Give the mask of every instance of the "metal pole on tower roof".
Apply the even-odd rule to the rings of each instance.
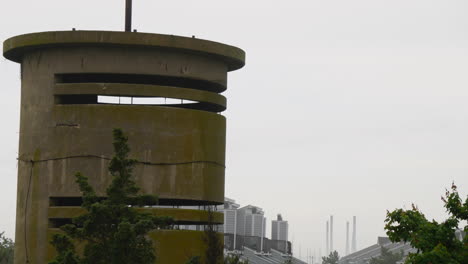
[[[125,21],[125,31],[127,32],[131,32],[132,24],[132,0],[126,0],[126,4]]]

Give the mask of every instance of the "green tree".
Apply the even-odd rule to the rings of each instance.
[[[223,241],[218,232],[215,223],[213,208],[207,207],[207,213],[208,217],[204,232],[203,240],[206,246],[204,262],[202,262],[201,256],[195,256],[190,258],[186,264],[202,264],[200,263],[209,264],[246,264],[250,263],[246,260],[242,260],[239,255],[228,255],[223,257]]]
[[[332,252],[330,252],[329,256],[322,257],[322,264],[337,264],[340,258],[338,253],[336,250]]]
[[[408,242],[418,251],[415,253],[410,253],[407,258],[405,263],[410,264],[427,264],[431,263],[444,264],[464,264],[468,263],[468,236],[465,236],[461,242],[457,237],[455,233],[460,223],[468,220],[468,195],[464,202],[460,196],[455,185],[453,183],[451,190],[446,192],[445,197],[442,197],[446,210],[450,217],[444,221],[439,223],[434,220],[430,221],[423,214],[414,204],[410,210],[397,209],[391,212],[387,212],[385,229],[391,241],[396,242]],[[468,231],[468,224],[463,228],[466,234]]]
[[[383,246],[381,246],[381,254],[380,256],[375,258],[371,258],[369,264],[395,264],[403,258],[403,252],[395,253],[389,252],[391,251]]]
[[[204,236],[204,241],[207,247],[205,253],[205,264],[221,264],[223,261],[223,242],[218,233],[216,227],[214,223],[214,215],[212,207],[208,207],[208,222],[205,227]]]
[[[88,182],[88,178],[79,173],[76,174],[76,181],[83,195],[83,202],[82,207],[86,208],[86,213],[73,219],[71,224],[60,227],[66,233],[54,235],[51,243],[56,249],[59,255],[49,264],[147,264],[154,263],[156,257],[154,251],[152,243],[147,237],[149,231],[160,228],[170,228],[173,220],[167,217],[157,217],[150,214],[137,211],[135,206],[152,205],[157,205],[157,197],[152,195],[138,195],[139,190],[132,178],[132,172],[137,161],[128,157],[130,149],[127,143],[128,139],[120,129],[113,129],[113,136],[114,140],[113,144],[115,153],[108,168],[113,180],[106,190],[107,198],[103,199],[97,196],[93,188]],[[82,253],[78,254],[72,241],[84,244],[84,249]]]
[[[224,258],[224,264],[247,264],[249,263],[248,260],[243,260],[237,255],[229,255]]]
[[[185,263],[187,264],[201,264],[200,256],[194,256],[196,257],[191,257],[188,262]]]
[[[14,243],[11,239],[6,237],[2,231],[0,234],[0,264],[13,264],[14,260]]]

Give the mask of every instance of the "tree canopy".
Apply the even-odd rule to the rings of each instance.
[[[220,237],[214,224],[214,213],[212,208],[208,206],[208,223],[205,227],[203,240],[207,247],[205,251],[205,264],[221,264],[223,261],[223,244],[222,237]]]
[[[224,259],[224,264],[247,264],[249,263],[248,260],[243,260],[237,255],[233,255],[231,256],[226,256]]]
[[[335,249],[335,251],[331,252],[330,253],[328,256],[322,257],[322,264],[337,264],[340,258],[338,253]]]
[[[383,246],[381,246],[381,255],[375,258],[371,258],[369,264],[395,264],[403,258],[403,252],[393,253],[387,248]]]
[[[88,178],[80,173],[76,173],[76,181],[82,193],[83,199],[82,207],[86,209],[86,213],[73,219],[72,223],[61,227],[64,234],[54,234],[51,244],[56,248],[59,255],[49,264],[153,264],[156,258],[152,243],[146,236],[149,231],[160,228],[169,228],[173,220],[167,217],[157,217],[151,214],[137,211],[135,207],[145,205],[157,205],[157,197],[152,195],[138,195],[139,190],[132,178],[132,172],[137,161],[129,158],[130,149],[127,143],[128,139],[120,129],[113,129],[113,144],[115,153],[108,167],[112,180],[106,191],[107,198],[98,197],[93,188],[88,182]],[[75,248],[75,243],[80,243],[84,245],[84,250],[78,254]]]
[[[410,253],[407,258],[405,263],[410,264],[427,264],[431,263],[444,264],[464,264],[468,263],[468,235],[461,240],[455,236],[460,224],[465,223],[468,219],[468,195],[463,202],[459,194],[456,186],[452,184],[451,190],[448,190],[442,200],[449,215],[449,218],[439,224],[436,220],[428,221],[425,216],[414,204],[410,210],[397,209],[391,212],[387,212],[385,229],[391,241],[396,242],[408,242],[418,251],[415,253]],[[468,224],[463,228],[466,235],[468,231]]]
[[[14,258],[14,244],[12,240],[4,235],[4,232],[0,232],[0,264],[13,264]]]

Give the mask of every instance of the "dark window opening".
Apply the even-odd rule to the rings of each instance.
[[[82,202],[82,197],[50,197],[49,201],[49,205],[52,206],[81,206],[83,201]]]
[[[60,96],[55,96],[55,100],[56,104],[97,104],[98,102],[98,96],[96,95],[58,95]]]
[[[70,218],[52,218],[50,219],[49,220],[49,228],[60,228],[60,227],[68,224],[72,224],[72,219]]]
[[[158,201],[158,205],[163,206],[205,206],[222,205],[224,202],[207,201],[199,200],[177,199],[173,199],[161,198]],[[82,197],[49,197],[49,205],[57,207],[64,206],[81,206],[83,202]],[[106,199],[105,197],[101,197],[98,199],[102,200]],[[152,206],[151,204],[147,206]]]

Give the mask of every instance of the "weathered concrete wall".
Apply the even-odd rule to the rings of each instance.
[[[19,36],[6,41],[4,45],[4,57],[21,63],[22,78],[20,139],[19,154],[15,263],[45,263],[54,255],[48,242],[52,232],[57,232],[56,226],[51,225],[53,219],[72,218],[81,212],[76,204],[66,205],[80,194],[73,175],[79,170],[88,177],[99,195],[103,195],[111,179],[107,171],[108,159],[113,156],[111,132],[113,128],[122,128],[129,137],[132,157],[147,164],[138,164],[134,172],[137,184],[144,193],[157,194],[166,205],[215,205],[224,203],[224,176],[226,119],[218,113],[226,108],[225,98],[218,94],[226,89],[227,72],[243,67],[244,53],[237,48],[209,41],[164,35],[116,32],[50,32]],[[203,255],[204,248],[200,232],[172,230],[168,231],[158,231],[151,235],[158,249],[158,263],[182,263],[192,255]],[[176,105],[135,105],[97,104],[97,95],[146,96],[155,96],[197,100],[201,102],[192,106]],[[206,214],[197,210],[177,209],[170,211],[158,209],[148,209],[172,215],[177,221],[206,224]],[[81,74],[80,80],[63,83],[62,74]],[[111,74],[134,78],[127,84],[117,83]],[[100,82],[92,79],[93,74],[101,76]],[[138,82],[139,78],[147,78],[144,85]],[[65,95],[74,100],[66,101],[61,98]],[[215,216],[218,222],[222,223],[222,216]]]

